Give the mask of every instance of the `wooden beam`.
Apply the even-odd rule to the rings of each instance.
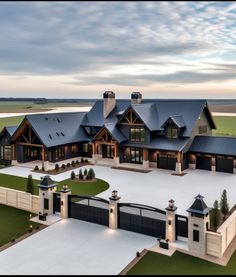
[[[26,143],[22,142],[16,142],[16,144],[20,145],[29,146],[42,147],[43,147],[43,145],[35,144]]]
[[[143,160],[146,161],[148,160],[148,150],[147,149],[143,149]]]

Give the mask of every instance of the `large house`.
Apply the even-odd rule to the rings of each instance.
[[[19,126],[13,127],[6,127],[0,132],[1,160],[6,162],[10,160],[12,164],[37,160],[41,160],[45,163],[58,161],[76,157],[92,157],[94,162],[104,159],[113,159],[114,166],[119,166],[120,163],[127,163],[142,164],[144,168],[154,167],[172,170],[179,174],[187,168],[200,169],[236,173],[236,138],[212,136],[212,129],[216,129],[216,127],[206,100],[183,100],[143,99],[139,92],[132,92],[130,100],[120,100],[115,98],[115,94],[111,91],[106,91],[103,95],[103,99],[96,102],[88,113],[81,112],[26,115]]]

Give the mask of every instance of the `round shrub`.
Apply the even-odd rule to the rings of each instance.
[[[57,164],[55,164],[55,169],[57,173],[59,170],[59,165]]]
[[[64,165],[63,163],[61,166],[62,169],[65,169],[66,167],[65,163]]]
[[[81,161],[81,163],[84,163],[84,160],[82,156]]]
[[[71,164],[74,168],[75,166],[75,162],[73,161],[72,160]]]
[[[88,159],[85,159],[84,162],[87,163],[88,163]]]
[[[79,164],[79,160],[76,160],[76,164]]]
[[[71,173],[71,180],[74,180],[76,178],[75,173],[73,170]]]
[[[136,253],[137,258],[138,257],[140,257],[140,252],[138,250]]]
[[[67,167],[70,167],[70,163],[67,163]]]
[[[14,236],[11,240],[11,242],[15,242],[15,238]]]
[[[36,171],[40,170],[39,169],[38,165],[36,165],[34,169]]]

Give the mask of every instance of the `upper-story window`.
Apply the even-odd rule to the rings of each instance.
[[[145,140],[145,129],[143,128],[130,128],[130,140],[133,142],[144,142]]]
[[[166,134],[167,138],[178,138],[178,128],[174,126],[170,125],[169,125],[166,130]]]
[[[203,125],[198,127],[199,131],[199,134],[207,133],[207,125]]]
[[[99,128],[90,126],[86,126],[88,127],[85,127],[85,129],[88,135],[95,135],[99,130]]]

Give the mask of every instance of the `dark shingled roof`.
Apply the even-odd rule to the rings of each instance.
[[[164,127],[168,121],[172,121],[174,124],[180,128],[182,128],[186,126],[185,122],[182,116],[180,115],[173,115],[175,116],[170,116],[167,120],[161,127],[164,128]]]
[[[38,186],[42,188],[46,188],[55,187],[57,184],[53,181],[52,180],[49,175],[46,175],[42,180],[42,181]]]
[[[116,126],[116,124],[112,123],[106,123],[108,124],[104,124],[106,125],[104,126],[115,140],[119,143],[123,142],[124,141],[128,139],[120,132],[120,131]]]
[[[195,200],[191,207],[187,210],[187,212],[194,213],[198,214],[205,215],[212,209],[208,207],[207,206],[203,199],[204,197],[202,195],[198,194],[195,198]]]
[[[5,127],[7,131],[10,135],[11,136],[12,136],[18,127],[19,126],[9,126]]]
[[[212,153],[220,155],[225,155],[236,156],[236,138],[232,137],[225,137],[205,136],[196,136],[189,150],[189,151],[193,152],[197,152],[209,154],[213,154]]]
[[[188,141],[188,138],[176,139],[170,139],[158,137],[159,138],[152,139],[150,143],[146,144],[144,143],[126,142],[122,144],[123,146],[136,147],[140,147],[150,149],[168,150],[171,151],[181,151],[185,146]]]
[[[88,137],[83,129],[80,125],[86,113],[78,112],[73,113],[62,113],[44,114],[26,115],[25,119],[29,121],[33,129],[38,136],[41,141],[46,147],[50,147],[64,144],[75,143],[81,141],[88,141]]]
[[[131,106],[145,124],[151,131],[157,130],[163,130],[162,126],[168,118],[172,117],[182,126],[184,121],[185,127],[183,130],[182,136],[190,137],[192,131],[196,124],[196,122],[206,106],[207,106],[207,102],[204,100],[179,100],[145,99],[139,104],[131,105],[131,100],[121,100],[117,99],[115,107],[108,117],[104,119],[103,114],[103,100],[97,100],[93,107],[86,115],[83,120],[82,125],[87,126],[94,126],[101,127],[108,123],[117,123],[122,111],[126,111]],[[215,128],[214,121],[211,118],[210,120],[212,128]],[[182,118],[174,117],[176,115],[181,116]],[[210,112],[208,115],[210,116]]]

